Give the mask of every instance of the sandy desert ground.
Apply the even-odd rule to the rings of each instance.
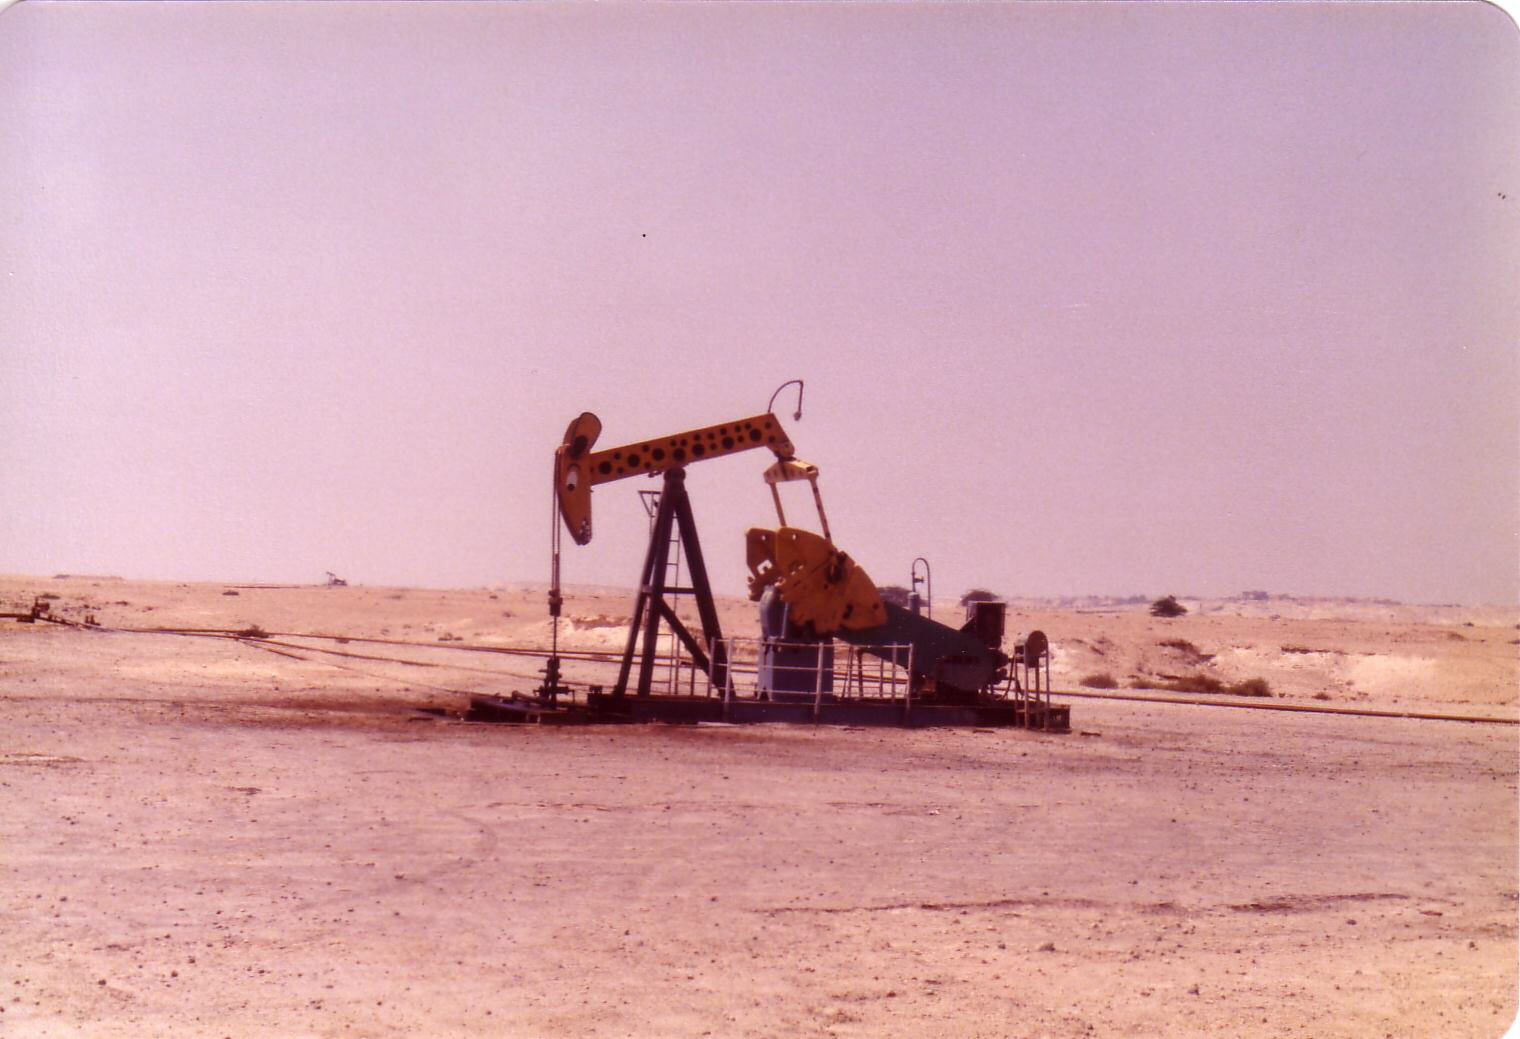
[[[538,662],[457,647],[544,645],[549,634],[541,589],[240,588],[95,578],[0,577],[0,611],[25,610],[42,593],[60,618],[97,620],[102,630],[0,621],[0,1036],[1501,1036],[1517,1008],[1517,725],[1284,712],[1071,697],[1073,732],[676,726],[555,728],[477,725],[453,719],[470,691],[529,690]],[[1102,672],[1128,688],[1183,673],[1269,681],[1274,704],[1517,718],[1517,611],[1275,598],[1198,603],[1176,621],[1100,600],[1012,603],[1009,627],[1050,633],[1058,691]],[[620,645],[629,593],[588,587],[570,596],[566,644],[597,649]],[[263,641],[121,631],[152,626],[267,631]],[[727,630],[748,633],[753,608],[738,600],[722,606]],[[281,633],[344,635],[347,643]]]

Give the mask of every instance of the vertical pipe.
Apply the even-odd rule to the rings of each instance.
[[[705,696],[709,699],[712,695],[713,680],[710,668],[706,675]],[[709,638],[707,646],[709,660],[712,660],[713,646],[713,640]]]
[[[1043,723],[1042,728],[1049,729],[1050,725],[1050,696],[1051,688],[1049,664],[1049,654],[1047,650],[1045,658],[1044,706]]]
[[[1026,641],[1025,648],[1020,650],[1020,666],[1024,672],[1023,678],[1026,687],[1021,702],[1022,723],[1024,728],[1030,728],[1030,702],[1032,697],[1037,695],[1034,689],[1028,688],[1030,681],[1030,674],[1027,657],[1027,648],[1028,644]],[[1038,686],[1038,671],[1036,670],[1034,677],[1035,686]]]
[[[910,568],[910,585],[916,598],[918,585],[923,582],[926,589],[925,602],[927,609],[927,616],[932,620],[932,573],[927,559],[923,557],[917,557]],[[924,572],[922,578],[918,574],[918,566],[922,562]]]

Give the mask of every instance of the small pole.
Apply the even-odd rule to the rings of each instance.
[[[823,662],[824,656],[822,643],[816,645],[815,664],[815,699],[813,707],[813,721],[817,725],[820,715],[822,689],[823,683]]]
[[[913,644],[909,643],[908,648],[907,684],[905,688],[905,700],[904,721],[905,727],[911,727],[912,689]],[[893,655],[895,663],[900,644],[894,647]]]
[[[1048,649],[1045,655],[1045,670],[1044,693],[1044,711],[1042,719],[1042,728],[1048,730],[1050,726],[1051,702],[1050,696],[1051,690],[1049,663],[1049,654]]]
[[[712,696],[713,681],[710,667],[705,674],[706,681],[705,690],[705,696],[709,698]],[[707,644],[708,658],[710,662],[713,657],[714,644],[712,639],[708,639]]]
[[[733,693],[733,670],[731,656],[728,660],[728,665],[725,669],[725,679],[722,717],[725,722],[729,721],[730,711],[730,705]],[[714,639],[711,644],[715,649],[718,644],[719,640]]]

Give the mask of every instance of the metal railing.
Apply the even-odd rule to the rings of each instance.
[[[662,655],[658,663],[671,670],[657,685],[656,692],[735,702],[768,700],[811,705],[815,719],[822,705],[866,701],[899,704],[906,724],[921,698],[910,677],[915,660],[913,645],[904,643],[864,647],[838,641],[818,643],[751,637],[726,637],[708,642],[709,658],[725,662],[708,673],[686,654],[674,658]],[[1007,666],[1007,678],[997,689],[985,690],[1018,713],[1023,728],[1048,729],[1052,716],[1051,655],[1047,647],[1030,652],[1022,643],[1015,647]],[[610,653],[606,659],[566,659],[567,679],[601,689],[596,673],[617,665],[617,660]],[[774,685],[789,687],[777,691],[762,687],[762,662]],[[804,659],[800,662],[781,651],[793,651]]]
[[[810,686],[815,716],[824,702],[848,702],[869,699],[903,703],[905,709],[911,709],[913,648],[911,644],[888,644],[868,647],[845,643],[790,642],[777,639],[729,637],[713,640],[708,649],[714,654],[722,653],[727,662],[720,684],[708,675],[706,696],[720,696],[726,704],[738,700],[784,699],[799,702],[807,701],[806,686]],[[764,688],[761,684],[762,660],[770,674],[791,674],[796,680],[785,683],[793,688],[783,691]],[[813,657],[813,662],[801,664],[777,662],[779,651],[793,650]]]
[[[1020,707],[1022,714],[1022,725],[1026,728],[1048,728],[1051,717],[1051,699],[1050,654],[1047,646],[1037,652],[1028,651],[1025,644],[1019,643],[1008,666],[1008,679],[1002,696]]]

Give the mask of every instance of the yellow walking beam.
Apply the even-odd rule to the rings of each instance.
[[[660,473],[679,466],[766,446],[782,461],[794,457],[794,447],[774,414],[768,413],[599,451],[591,450],[603,427],[597,416],[587,411],[571,422],[555,455],[555,489],[560,513],[576,544],[585,545],[592,539],[590,489],[596,485],[636,475]]]

